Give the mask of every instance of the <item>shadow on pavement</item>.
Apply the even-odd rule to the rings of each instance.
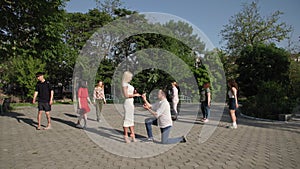
[[[15,118],[18,122],[19,123],[24,122],[24,123],[33,127],[36,128],[36,127],[38,123],[33,120],[29,118],[25,118],[25,115],[21,113],[13,112],[6,112],[0,115],[3,116],[7,116],[5,117]]]

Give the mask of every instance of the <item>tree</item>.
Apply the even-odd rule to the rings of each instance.
[[[15,83],[19,84],[20,91],[22,94],[23,99],[30,98],[32,99],[35,88],[37,81],[35,77],[36,72],[41,71],[42,73],[45,69],[46,64],[44,63],[39,59],[35,59],[31,56],[23,55],[25,56],[19,57],[14,57],[11,62],[12,72],[9,73],[14,75],[10,77],[16,77],[13,79],[11,79],[11,82],[15,82]]]
[[[24,91],[29,93],[31,89],[30,85],[24,85],[26,84],[30,84],[30,79],[24,78],[22,74],[9,74],[9,72],[14,72],[14,66],[6,66],[14,64],[10,60],[16,60],[22,63],[27,64],[29,58],[39,62],[33,62],[36,63],[45,64],[46,62],[45,68],[52,77],[56,77],[59,72],[59,65],[57,62],[59,58],[66,57],[65,53],[66,49],[65,43],[63,41],[62,36],[65,28],[63,24],[65,16],[65,12],[62,8],[64,4],[65,0],[41,0],[37,1],[33,0],[22,0],[18,1],[6,0],[4,1],[0,1],[0,16],[2,20],[0,23],[0,39],[1,43],[0,46],[1,72],[0,77],[6,79],[5,84],[10,84],[14,82],[21,87],[25,87]],[[25,80],[14,81],[11,79],[17,79],[22,78]],[[30,65],[24,65],[25,67]],[[32,74],[28,74],[30,77]],[[22,95],[28,95],[26,93]]]
[[[222,37],[222,41],[226,41],[225,47],[224,47],[227,52],[234,56],[239,54],[241,50],[245,47],[249,45],[253,45],[257,43],[262,43],[279,42],[283,40],[288,38],[288,34],[292,31],[292,27],[284,22],[279,22],[280,16],[284,13],[280,11],[276,11],[269,16],[265,17],[261,16],[257,2],[253,2],[250,4],[244,4],[242,11],[233,16],[229,21],[229,23],[224,26],[220,33]]]
[[[48,61],[53,59],[53,56],[55,56],[57,51],[56,47],[61,44],[61,36],[64,29],[62,22],[64,17],[64,12],[61,8],[65,2],[62,0],[52,0],[54,1],[42,0],[38,1],[32,0],[23,1],[25,0],[16,1],[6,0],[0,2],[0,16],[2,20],[0,24],[0,35],[1,43],[0,50],[1,60],[4,61],[8,60],[12,57],[21,55],[26,52],[34,57],[40,58],[44,61]]]
[[[111,16],[115,15],[115,11],[121,8],[121,7],[123,3],[123,2],[120,1],[122,0],[95,0],[98,8],[99,8],[99,10],[108,14]]]
[[[287,89],[289,88],[289,74],[290,60],[289,58],[290,54],[282,48],[277,48],[274,43],[269,45],[261,44],[257,44],[253,46],[248,46],[241,52],[241,56],[237,60],[238,68],[238,72],[239,76],[237,80],[239,84],[242,94],[247,97],[253,96],[257,95],[259,89],[262,82],[272,81],[280,84]]]

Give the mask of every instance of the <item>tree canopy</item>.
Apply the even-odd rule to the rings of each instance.
[[[229,19],[229,23],[224,26],[220,33],[222,37],[222,41],[225,42],[225,46],[223,47],[226,51],[232,55],[238,55],[241,50],[245,47],[249,45],[254,45],[257,43],[264,43],[279,42],[283,40],[288,38],[289,33],[292,31],[292,27],[284,22],[280,22],[280,16],[284,13],[280,11],[275,11],[269,16],[261,16],[259,9],[258,2],[251,2],[250,4],[246,3],[243,5],[243,9]]]

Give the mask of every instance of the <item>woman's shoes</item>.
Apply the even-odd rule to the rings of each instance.
[[[137,142],[136,138],[135,140],[135,135],[133,134],[129,135],[131,136],[132,142]]]
[[[124,136],[125,143],[130,143],[130,141],[128,137],[129,136]]]

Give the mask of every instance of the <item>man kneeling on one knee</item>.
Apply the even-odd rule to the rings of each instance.
[[[154,116],[153,118],[149,118],[145,120],[145,124],[147,132],[148,137],[146,141],[149,142],[153,142],[152,125],[156,125],[159,126],[161,133],[161,143],[164,144],[172,144],[176,143],[181,142],[181,143],[186,142],[186,138],[184,136],[176,138],[169,138],[169,135],[172,127],[172,123],[173,123],[171,118],[170,105],[166,98],[166,91],[160,90],[158,92],[158,96],[159,102],[156,103],[152,105],[148,102],[146,98],[146,94],[143,94],[142,97],[144,101],[144,103],[143,107],[147,110]]]

